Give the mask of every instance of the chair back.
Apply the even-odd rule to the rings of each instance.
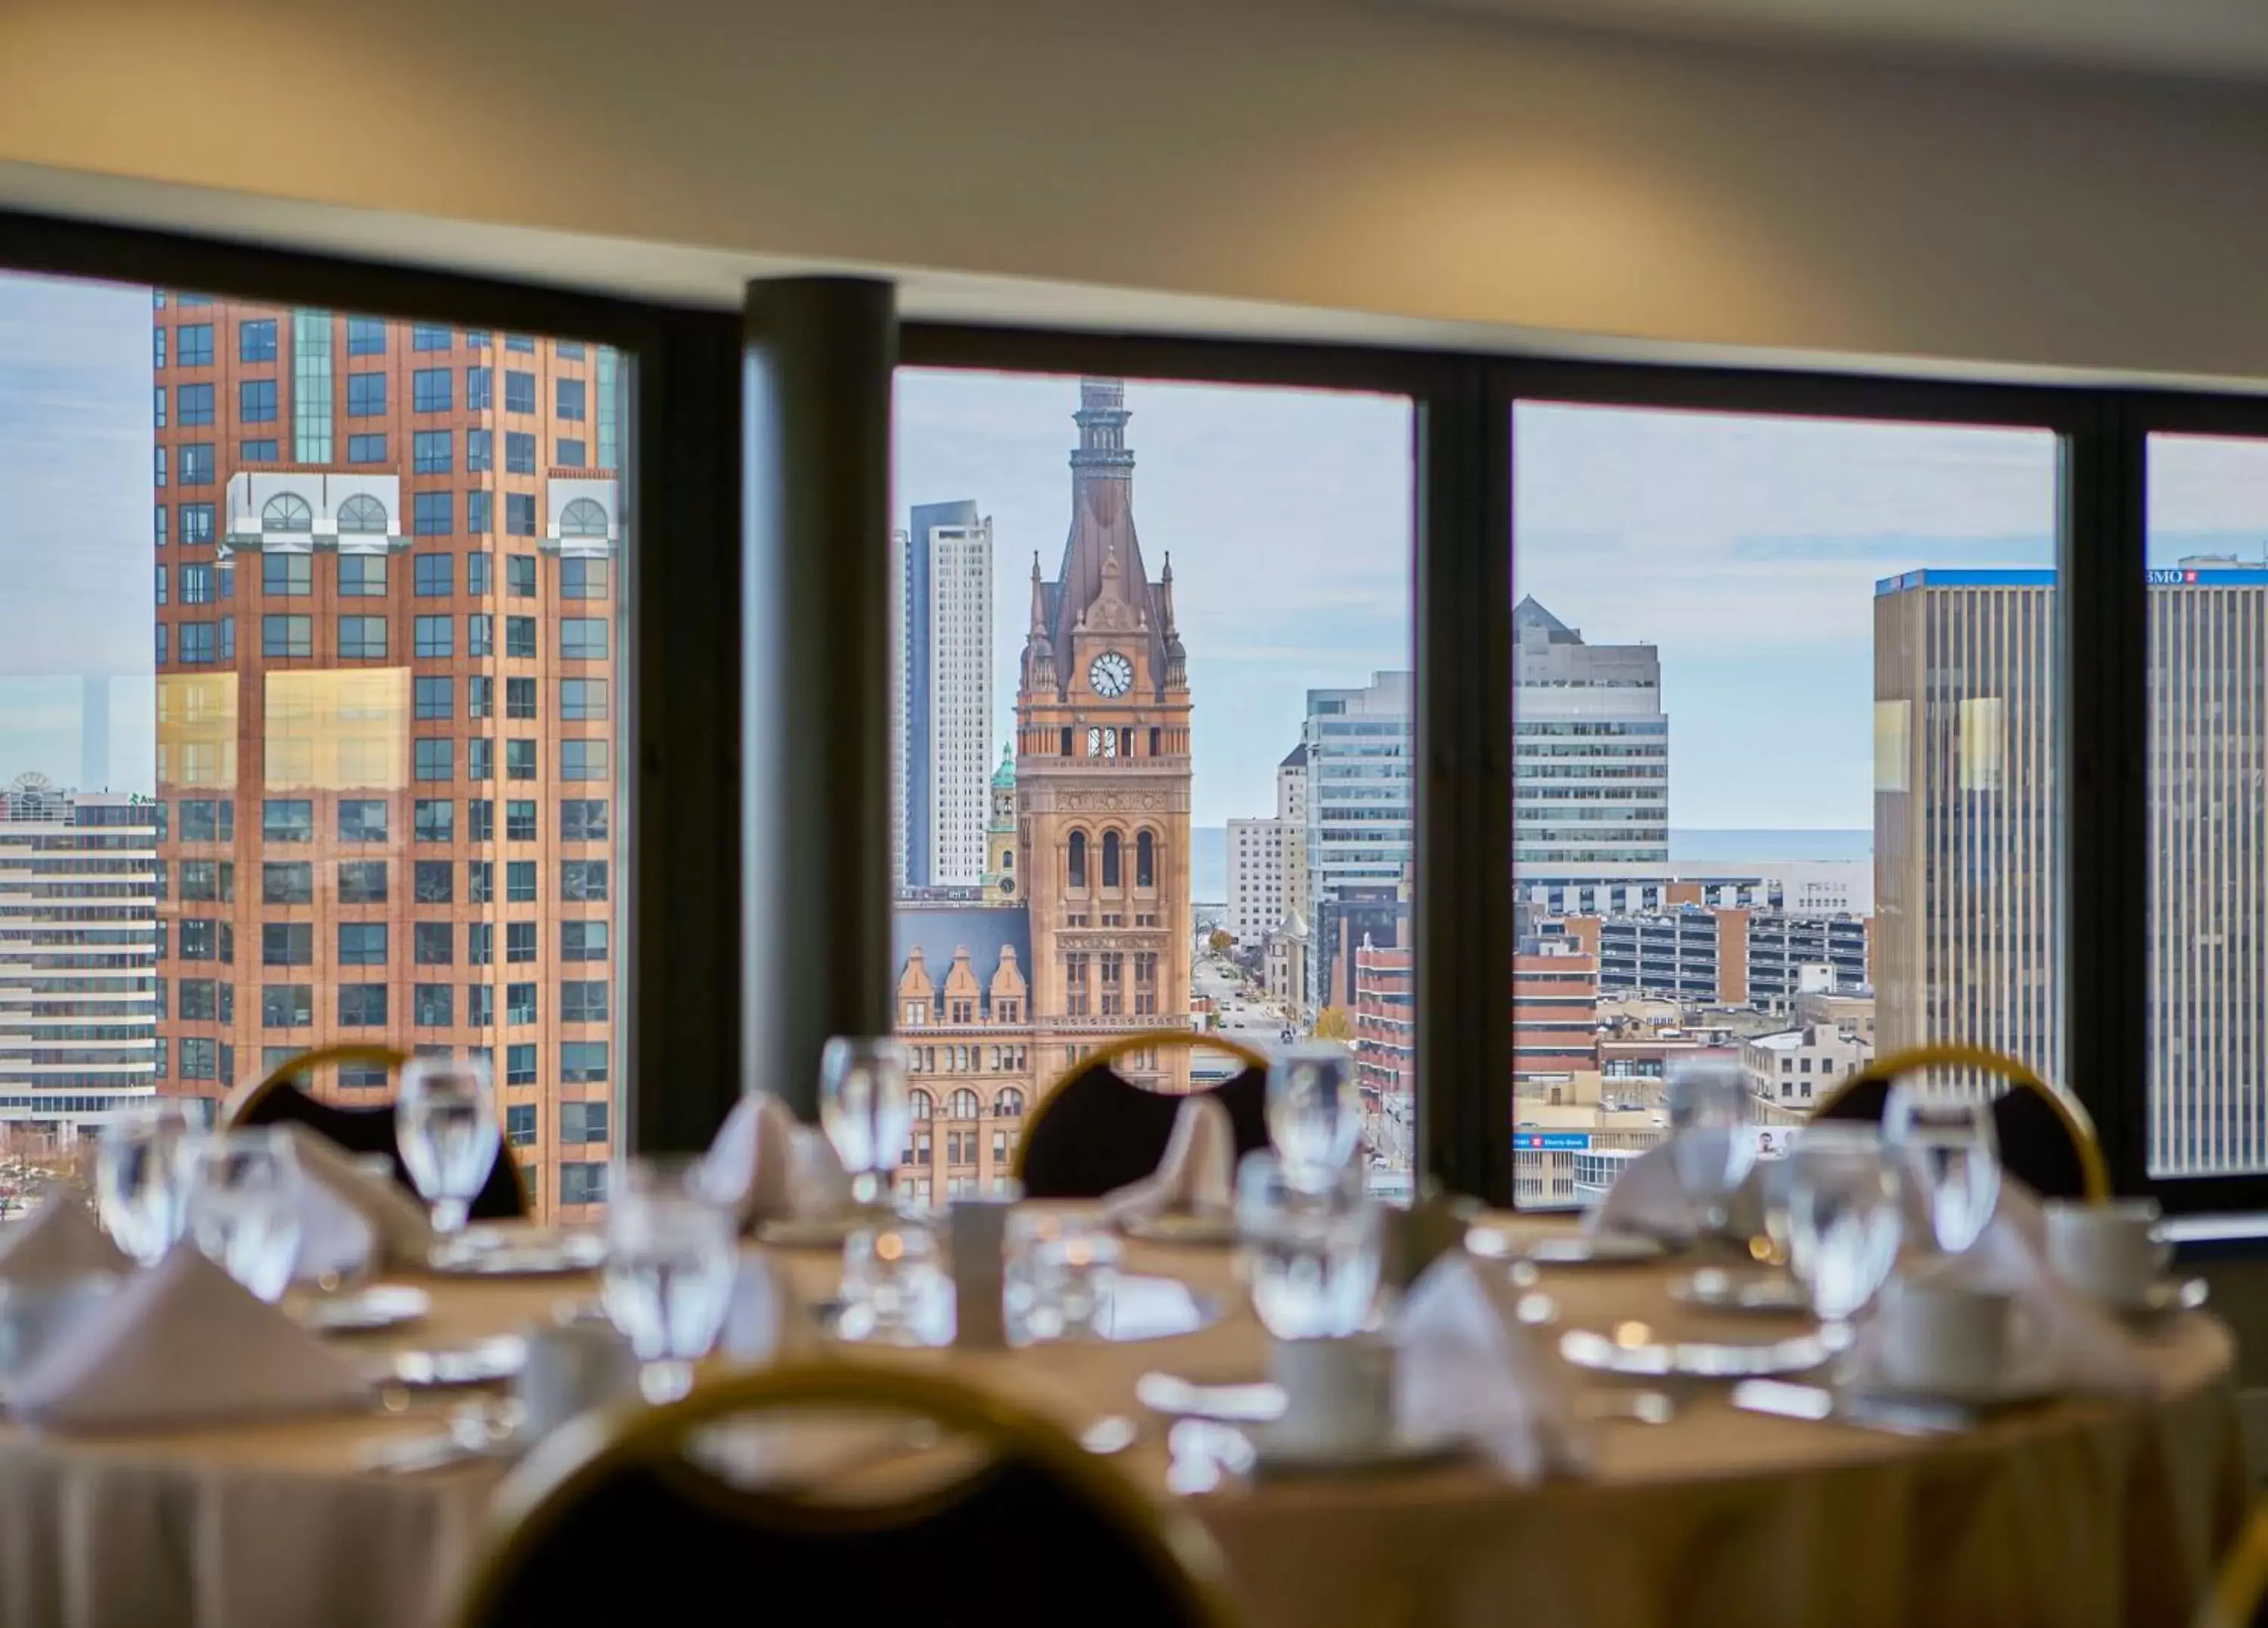
[[[2268,1597],[2268,1500],[2257,1504],[2228,1554],[2223,1559],[2218,1575],[2195,1617],[2195,1628],[2252,1628],[2268,1617],[2263,1600]]]
[[[417,1191],[399,1151],[394,1104],[349,1106],[323,1102],[302,1089],[298,1080],[317,1067],[342,1063],[372,1064],[396,1073],[409,1059],[392,1047],[374,1045],[341,1045],[313,1049],[287,1059],[268,1075],[233,1092],[220,1111],[219,1122],[225,1129],[297,1122],[354,1154],[383,1154],[393,1159],[395,1179],[414,1194]],[[533,1208],[519,1177],[518,1162],[502,1147],[482,1189],[468,1208],[472,1221],[498,1221],[526,1218]]]
[[[660,1408],[622,1407],[583,1417],[546,1440],[497,1490],[453,1620],[458,1628],[550,1628],[561,1622],[794,1621],[897,1622],[910,1610],[925,1624],[1021,1628],[1074,1622],[1117,1628],[1228,1628],[1219,1552],[1184,1510],[1152,1502],[1052,1422],[942,1374],[834,1360],[723,1376]],[[752,1432],[798,1427],[801,1443],[770,1448]]]
[[[1185,1096],[1146,1089],[1121,1073],[1116,1065],[1130,1053],[1154,1049],[1209,1049],[1227,1053],[1243,1066],[1235,1075],[1203,1093],[1221,1103],[1229,1114],[1237,1158],[1269,1144],[1264,1112],[1268,1060],[1262,1052],[1224,1037],[1186,1030],[1160,1030],[1126,1036],[1091,1053],[1066,1070],[1032,1107],[1019,1138],[1014,1170],[1030,1198],[1094,1199],[1152,1174],[1163,1156]]]
[[[2011,1088],[1993,1099],[1992,1106],[2001,1165],[2045,1198],[2104,1199],[2111,1192],[2107,1166],[2084,1108],[2017,1060],[1983,1048],[1956,1043],[1914,1047],[1888,1055],[1852,1074],[1813,1109],[1812,1119],[1881,1122],[1892,1084],[1902,1075],[1925,1068],[1957,1067],[2000,1076]]]

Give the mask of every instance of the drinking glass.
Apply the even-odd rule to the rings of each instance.
[[[697,1158],[628,1159],[613,1172],[606,1223],[607,1257],[602,1286],[602,1302],[609,1320],[631,1343],[644,1368],[642,1384],[649,1399],[658,1402],[682,1395],[691,1383],[693,1363],[709,1353],[718,1337],[730,1302],[738,1264],[735,1220],[733,1213],[707,1196],[699,1179]]]
[[[1344,1046],[1329,1043],[1308,1043],[1281,1048],[1271,1060],[1266,1079],[1265,1115],[1267,1128],[1285,1178],[1297,1192],[1321,1192],[1330,1188],[1354,1157],[1359,1140],[1363,1116],[1351,1056]]]
[[[180,1146],[187,1228],[201,1250],[258,1298],[272,1303],[280,1300],[294,1277],[302,1241],[301,1176],[291,1139],[283,1126],[267,1126],[197,1134]]]
[[[1359,1171],[1347,1171],[1319,1192],[1303,1190],[1288,1179],[1279,1160],[1256,1153],[1240,1167],[1237,1196],[1240,1265],[1261,1322],[1279,1339],[1341,1338],[1359,1332],[1370,1315],[1381,1276],[1381,1234],[1379,1206],[1364,1190]]]
[[[1789,1235],[1792,1271],[1805,1287],[1830,1349],[1847,1347],[1852,1320],[1869,1303],[1889,1273],[1898,1251],[1903,1225],[1900,1169],[1874,1126],[1830,1123],[1808,1125],[1787,1157],[1789,1166]]]
[[[885,1180],[902,1158],[910,1133],[911,1112],[903,1047],[893,1039],[838,1036],[828,1040],[822,1054],[820,1110],[821,1128],[852,1180],[853,1200],[870,1208],[881,1204]]]
[[[946,1287],[934,1229],[917,1220],[905,1218],[854,1229],[844,1240],[841,1294],[843,1309],[836,1324],[839,1336],[847,1339],[908,1346],[942,1342],[950,1325],[941,1300]]]
[[[1123,1246],[1106,1219],[1100,1212],[1017,1209],[1008,1216],[1004,1284],[1010,1329],[1032,1340],[1085,1338],[1097,1332],[1097,1318],[1109,1306]]]
[[[1712,1236],[1726,1228],[1730,1201],[1756,1160],[1756,1141],[1748,1130],[1749,1095],[1746,1082],[1738,1067],[1714,1063],[1683,1066],[1672,1071],[1665,1082],[1665,1100],[1670,1127],[1670,1162],[1679,1184]]]
[[[484,1059],[415,1058],[402,1067],[396,1113],[396,1142],[413,1181],[431,1208],[435,1232],[446,1240],[464,1231],[471,1202],[486,1184],[499,1149],[501,1136],[490,1067]]]
[[[1948,1254],[1962,1254],[1977,1241],[1995,1210],[2001,1184],[1994,1124],[1989,1102],[1978,1096],[1899,1085],[1889,1095],[1882,1117],[1884,1143],[1904,1160],[1908,1177],[1920,1184],[1937,1249]]]
[[[95,1181],[99,1212],[104,1225],[118,1245],[142,1266],[155,1265],[181,1233],[183,1177],[180,1158],[181,1146],[192,1132],[188,1116],[180,1103],[157,1102],[123,1112],[102,1130],[96,1154]]]

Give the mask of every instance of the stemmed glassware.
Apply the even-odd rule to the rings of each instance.
[[[1792,1270],[1807,1289],[1824,1346],[1838,1351],[1850,1346],[1852,1322],[1876,1295],[1896,1263],[1903,1234],[1901,1168],[1889,1154],[1876,1126],[1826,1122],[1807,1126],[1787,1156],[1789,1236]]]
[[[646,1157],[626,1160],[615,1170],[606,1221],[608,1250],[601,1292],[608,1320],[630,1341],[644,1368],[641,1385],[649,1399],[659,1403],[682,1395],[691,1386],[694,1363],[709,1353],[719,1335],[730,1301],[737,1267],[736,1225],[733,1212],[707,1196],[696,1159]]]
[[[1378,1206],[1363,1190],[1359,1171],[1350,1169],[1319,1192],[1304,1190],[1289,1180],[1279,1158],[1263,1152],[1248,1155],[1239,1169],[1236,1199],[1241,1271],[1249,1287],[1256,1312],[1270,1332],[1279,1339],[1340,1338],[1359,1332],[1370,1315],[1381,1277],[1381,1226]]]
[[[1351,1057],[1344,1046],[1329,1043],[1304,1043],[1283,1048],[1274,1055],[1266,1075],[1265,1120],[1285,1182],[1296,1192],[1320,1193],[1330,1190],[1357,1153],[1362,1126],[1361,1104]]]
[[[1919,1183],[1936,1248],[1948,1254],[1963,1253],[1977,1243],[1995,1211],[2002,1181],[1991,1104],[1980,1096],[1928,1089],[1902,1083],[1891,1091],[1883,1114],[1882,1134],[1886,1145],[1904,1158],[1908,1177]]]
[[[490,1072],[485,1059],[416,1058],[402,1067],[395,1118],[396,1139],[405,1166],[431,1209],[434,1231],[446,1241],[464,1231],[471,1203],[485,1185],[498,1153],[501,1136]]]
[[[853,1202],[868,1208],[881,1206],[887,1178],[903,1155],[910,1132],[911,1111],[903,1046],[891,1038],[838,1037],[828,1039],[822,1053],[820,1104],[821,1126],[852,1181]]]
[[[302,1177],[290,1136],[282,1126],[264,1126],[196,1134],[182,1145],[180,1154],[187,1228],[200,1250],[254,1295],[271,1303],[280,1301],[291,1282],[298,1262],[304,1222],[300,1205]]]
[[[1709,1236],[1722,1235],[1727,1226],[1731,1201],[1756,1158],[1756,1143],[1749,1128],[1749,1095],[1745,1079],[1736,1067],[1704,1062],[1673,1069],[1665,1082],[1665,1100],[1670,1128],[1669,1158],[1679,1185],[1701,1217]]]
[[[123,1112],[103,1130],[96,1151],[95,1182],[98,1207],[104,1226],[122,1250],[144,1267],[157,1265],[180,1235],[183,1224],[184,1174],[180,1149],[194,1128],[181,1103],[158,1101]]]

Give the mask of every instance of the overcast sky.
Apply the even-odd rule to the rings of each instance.
[[[2038,432],[1811,422],[1532,405],[1519,412],[1516,584],[1594,641],[1659,644],[1672,741],[1672,823],[1682,827],[1864,827],[1871,822],[1871,617],[1875,579],[1916,567],[2046,564],[2054,518],[2053,444]],[[1196,708],[1194,815],[1200,825],[1272,810],[1274,765],[1297,740],[1307,688],[1355,685],[1410,659],[1410,413],[1398,398],[1132,381],[1127,389],[1138,528],[1152,573],[1171,552]],[[32,768],[67,784],[78,781],[80,675],[113,675],[112,784],[147,790],[152,768],[149,291],[0,275],[0,782]],[[912,503],[970,498],[995,522],[995,750],[1008,733],[1035,552],[1052,578],[1068,529],[1075,378],[904,370],[899,378],[895,523]],[[2208,549],[2259,559],[2268,528],[2268,445],[2161,441],[2153,462],[2153,562]]]

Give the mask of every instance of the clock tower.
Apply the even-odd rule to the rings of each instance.
[[[1070,527],[1057,580],[1046,582],[1034,559],[1031,614],[1018,693],[1015,774],[1018,861],[1031,928],[1030,1001],[1036,1074],[1042,1087],[1078,1056],[1127,1031],[1187,1027],[1191,974],[1189,884],[1190,701],[1184,650],[1175,628],[1169,555],[1155,582],[1149,578],[1131,514],[1133,455],[1126,447],[1123,381],[1082,380]],[[1188,1055],[1177,1049],[1120,1064],[1122,1071],[1166,1089],[1188,1089]]]

